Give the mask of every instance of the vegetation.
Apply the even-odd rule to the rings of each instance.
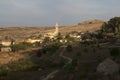
[[[53,54],[59,49],[62,44],[57,42],[47,45],[43,45],[42,49],[38,50],[37,55],[39,57],[40,57],[44,54]]]
[[[113,56],[114,60],[115,58],[120,56],[120,52],[119,48],[114,48],[110,49],[110,51],[111,56]]]
[[[59,70],[60,70],[59,76],[63,76],[62,71],[63,73],[65,68],[65,73],[66,71],[68,75],[70,74],[74,75],[71,77],[76,80],[75,76],[77,78],[79,73],[80,79],[85,79],[89,80],[88,77],[90,76],[94,76],[94,70],[96,70],[96,68],[100,61],[98,63],[98,60],[102,60],[110,56],[108,55],[111,54],[114,58],[116,58],[120,56],[120,52],[119,48],[111,48],[109,54],[108,50],[108,48],[105,48],[105,49],[101,48],[100,50],[101,45],[98,44],[100,44],[100,40],[103,39],[104,41],[104,35],[107,34],[107,35],[112,33],[113,34],[112,36],[119,33],[120,32],[119,27],[119,19],[115,17],[116,18],[114,18],[107,22],[109,23],[104,23],[102,27],[102,30],[99,30],[94,33],[88,32],[86,32],[82,38],[83,38],[83,42],[79,43],[82,45],[75,44],[74,48],[71,44],[69,44],[67,45],[66,50],[67,52],[63,54],[68,55],[69,55],[69,59],[70,57],[72,61],[71,63],[66,65],[65,62],[68,60],[64,61],[66,60],[60,58],[60,61],[59,59],[58,57],[60,57],[59,54],[54,54],[60,47],[61,52],[63,47],[61,49],[62,43],[58,42],[63,38],[60,32],[56,37],[56,39],[52,39],[48,37],[45,38],[42,44],[39,44],[39,42],[32,44],[24,42],[19,44],[15,44],[11,46],[13,52],[14,51],[25,50],[25,49],[33,47],[40,46],[43,48],[41,49],[40,49],[33,55],[30,54],[30,59],[24,60],[18,60],[18,62],[11,62],[10,64],[4,65],[1,67],[0,68],[0,76],[5,76],[11,71],[31,71],[32,69],[33,73],[35,71],[42,70],[44,71],[39,73],[43,74],[48,72],[45,70],[52,70],[50,71],[60,68]],[[66,38],[69,41],[67,42],[71,42],[75,41],[75,38],[68,34],[67,33]],[[74,31],[70,33],[73,34],[78,34],[78,32]],[[43,35],[39,35],[39,39],[41,36]],[[41,76],[47,76],[45,75],[47,74],[43,75]],[[91,21],[90,24],[92,24]],[[27,57],[28,59],[28,54]],[[55,59],[52,58],[54,57]],[[62,67],[65,66],[64,68]],[[65,79],[60,79],[63,80]],[[67,57],[66,55],[65,57]],[[67,76],[66,74],[65,76]],[[55,78],[54,80],[56,80]],[[66,78],[65,80],[67,80]],[[104,44],[103,45],[104,47]],[[70,53],[71,52],[73,53]],[[107,54],[104,54],[105,53]],[[54,61],[55,60],[57,61]],[[62,68],[64,69],[61,69]]]
[[[67,72],[70,73],[74,73],[75,69],[75,68],[77,65],[77,63],[78,59],[73,59],[75,60],[72,60],[71,64],[67,65],[66,68]]]
[[[19,44],[17,44],[11,45],[12,51],[14,52],[27,49],[28,48],[33,47],[33,45],[29,43],[23,42]]]
[[[66,49],[69,53],[70,52],[74,49],[72,49],[72,45],[67,45]]]
[[[30,59],[23,59],[25,60],[21,60],[18,62],[14,62],[1,66],[0,67],[0,77],[5,76],[7,76],[8,73],[12,71],[23,71],[27,69],[32,68],[34,64]]]
[[[56,35],[57,39],[58,40],[62,39],[62,36],[60,32],[59,32],[57,36]]]
[[[120,31],[120,17],[115,17],[111,19],[107,22],[109,23],[104,23],[102,27],[102,29],[104,32],[108,32],[119,33]]]
[[[50,44],[51,43],[51,39],[48,37],[46,37],[43,42],[43,44]]]
[[[70,36],[68,33],[65,37],[67,40],[67,41],[71,42],[69,41],[75,41],[75,38]]]
[[[87,53],[88,53],[88,49],[86,48],[84,48],[84,52]]]

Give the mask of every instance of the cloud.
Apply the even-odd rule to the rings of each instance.
[[[0,20],[0,26],[7,26],[24,25],[52,25],[56,22],[60,22],[60,24],[65,25],[75,24],[76,23],[84,20],[96,18],[104,19],[108,19],[115,16],[120,16],[120,12],[119,10],[120,4],[119,6],[120,0],[84,0],[0,0]]]

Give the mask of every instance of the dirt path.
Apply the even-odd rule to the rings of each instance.
[[[49,79],[54,77],[57,72],[59,72],[59,70],[55,70],[49,74],[43,79],[41,80],[49,80]]]
[[[59,56],[69,61],[62,67],[64,67],[71,63],[72,61],[72,59],[63,55],[63,54],[65,50],[66,46],[63,46],[63,50],[61,52]]]
[[[72,59],[63,55],[63,54],[65,50],[66,46],[62,46],[61,48],[63,48],[63,49],[60,54],[59,56],[63,58],[68,60],[68,62],[62,67],[64,67],[72,62]],[[55,70],[50,73],[44,78],[41,80],[48,80],[54,77],[57,72],[59,72],[59,70]]]

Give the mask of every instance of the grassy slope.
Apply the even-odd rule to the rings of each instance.
[[[54,30],[54,27],[41,27],[37,26],[39,27],[14,27],[4,28],[0,28],[0,33],[1,31],[0,38],[1,39],[5,36],[9,36],[14,38],[17,39],[26,39],[24,38],[28,37],[33,34],[36,34],[50,32],[54,32],[55,28]],[[100,29],[100,28],[103,23],[103,21],[96,22],[92,21],[95,23],[89,24],[89,20],[88,23],[84,22],[82,23],[84,24],[78,24],[80,25],[76,24],[78,25],[68,26],[60,26],[59,31],[63,34],[73,31],[91,31],[89,32],[94,31]]]

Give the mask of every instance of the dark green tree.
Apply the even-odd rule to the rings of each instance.
[[[52,41],[51,40],[49,37],[46,37],[43,42],[43,43],[48,44]]]
[[[62,36],[60,32],[59,32],[57,36],[56,36],[58,40],[62,39]]]
[[[33,45],[29,43],[23,42],[19,44],[17,44],[11,45],[12,51],[14,52],[27,49],[28,48],[33,47]]]
[[[110,51],[111,56],[113,56],[114,60],[115,58],[120,56],[120,52],[119,48],[114,48],[110,49]]]
[[[115,17],[111,19],[108,21],[108,22],[103,24],[102,26],[102,30],[106,32],[112,32],[116,33],[120,32],[120,17]]]
[[[66,48],[67,51],[70,52],[73,50],[72,47],[72,45],[68,45]]]

